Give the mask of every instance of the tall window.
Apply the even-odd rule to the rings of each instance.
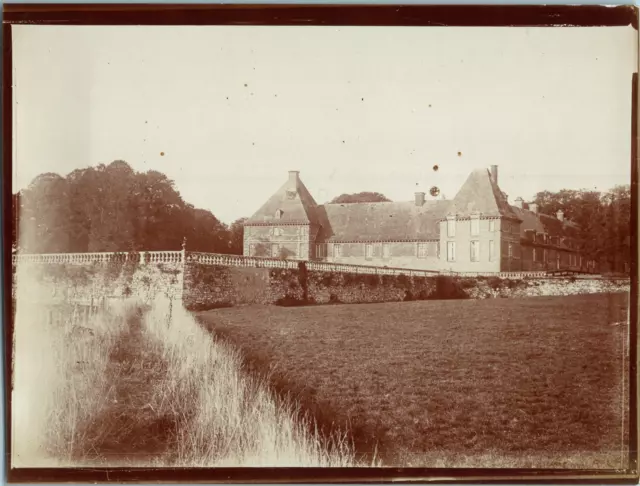
[[[342,245],[337,243],[334,243],[333,246],[333,254],[334,258],[338,258],[342,257]]]
[[[448,237],[455,237],[456,223],[455,219],[448,219],[447,222],[447,233]]]
[[[533,256],[533,261],[536,262],[537,260],[537,255],[536,248],[533,248],[532,252]]]
[[[383,243],[382,246],[382,255],[384,259],[386,259],[390,258],[390,245],[387,243]]]
[[[508,256],[510,260],[513,256],[513,246],[511,242],[509,242],[508,245]]]
[[[480,231],[480,221],[479,217],[472,217],[470,221],[471,229],[471,236],[475,236],[479,235]]]
[[[300,243],[299,250],[299,258],[303,259],[307,259],[308,257],[309,250],[309,246],[308,244]]]
[[[495,259],[495,244],[494,240],[490,240],[489,243],[489,261],[494,261]]]
[[[256,251],[255,250],[255,244],[250,244],[249,249],[249,256],[255,256]]]
[[[560,269],[560,265],[561,259],[559,252],[556,256],[556,268],[559,269]]]
[[[455,242],[447,242],[447,260],[450,261],[455,261],[455,257],[456,249]]]
[[[279,257],[280,245],[276,244],[272,244],[271,247],[271,256],[274,257]]]
[[[547,249],[543,249],[543,262],[546,263],[547,261],[548,254],[547,253]]]
[[[283,211],[281,209],[277,209],[275,213],[275,218],[277,219],[281,219],[283,214]]]
[[[489,223],[489,231],[491,232],[495,232],[496,222],[495,220],[490,220]]]
[[[427,247],[427,243],[421,242],[420,241],[417,245],[417,257],[420,258],[426,258],[428,254]]]
[[[479,241],[471,241],[470,248],[470,257],[472,262],[476,262],[480,260],[480,255],[479,257],[480,250],[480,246]]]
[[[316,244],[316,257],[320,258],[324,258],[326,255],[326,247],[324,244],[320,243],[321,244]]]
[[[280,228],[273,228],[272,231],[273,236],[281,236],[283,232],[284,231]]]
[[[504,232],[509,233],[511,232],[511,226],[509,222],[504,222],[503,224],[504,228]]]
[[[372,259],[373,257],[373,245],[369,243],[366,243],[365,246],[365,258],[368,259]]]

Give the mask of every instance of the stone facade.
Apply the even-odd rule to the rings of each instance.
[[[338,204],[317,205],[295,171],[290,172],[288,181],[244,224],[244,256],[261,256],[387,267],[441,271],[489,273],[500,272],[564,270],[595,271],[595,263],[582,257],[578,250],[578,227],[560,214],[554,215],[539,214],[534,204],[527,206],[519,197],[512,206],[498,186],[498,167],[493,165],[490,170],[474,170],[452,200],[425,200],[425,193],[416,193],[414,201],[400,202]]]

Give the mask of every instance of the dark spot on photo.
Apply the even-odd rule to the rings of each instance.
[[[438,171],[439,170],[439,166],[437,164],[433,166],[433,169],[434,171]]]
[[[440,192],[439,188],[437,186],[433,186],[432,188],[431,186],[430,192],[431,196],[438,196]]]

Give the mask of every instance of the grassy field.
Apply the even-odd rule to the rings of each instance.
[[[628,293],[556,297],[321,306],[287,308],[263,306],[221,309],[199,313],[199,320],[214,333],[241,349],[250,370],[266,375],[277,392],[291,395],[318,419],[322,431],[348,426],[358,452],[368,455],[376,451],[385,466],[405,465],[431,467],[534,467],[619,468],[627,462],[621,445],[626,431],[624,388]]]

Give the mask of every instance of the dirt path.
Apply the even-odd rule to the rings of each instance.
[[[87,460],[104,464],[147,462],[170,453],[176,434],[177,425],[173,418],[159,413],[157,398],[153,396],[156,384],[166,376],[166,365],[157,349],[143,335],[141,317],[139,313],[127,321],[128,328],[122,334],[111,352],[107,373],[113,386],[109,395],[109,406],[103,413],[93,419],[84,432],[87,446],[83,448]]]

